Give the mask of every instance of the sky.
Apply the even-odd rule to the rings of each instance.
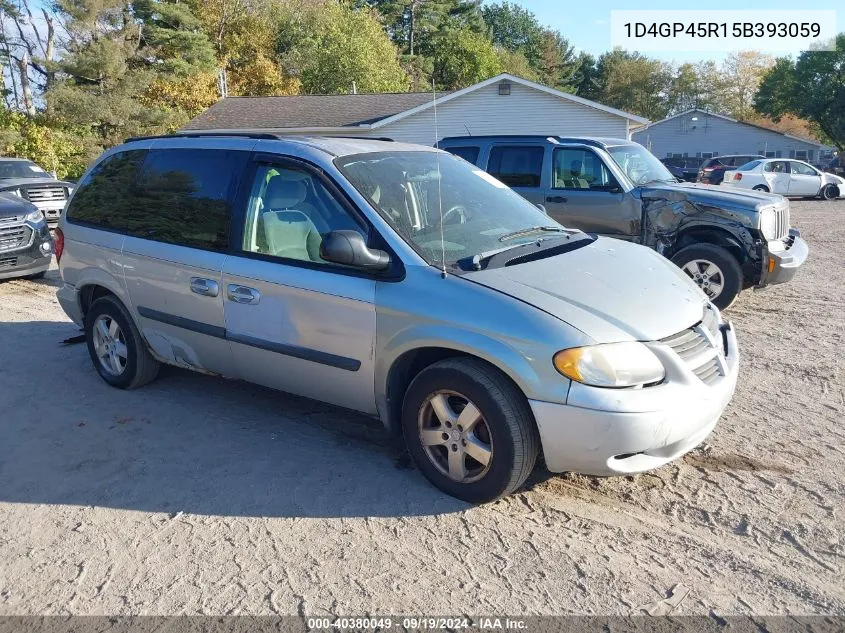
[[[610,10],[655,10],[706,9],[712,5],[680,2],[676,0],[643,0],[632,2],[592,0],[514,0],[519,4],[535,14],[540,22],[559,31],[579,50],[598,55],[610,49]],[[726,5],[717,0],[713,8],[740,10],[759,10],[762,20],[769,11],[802,9],[825,10],[838,10],[837,17],[838,32],[845,30],[845,3],[841,0],[808,0],[801,2],[794,0],[736,0]],[[671,62],[693,62],[709,59],[720,61],[730,53],[724,52],[686,52],[682,51],[660,52],[643,51],[649,56]]]

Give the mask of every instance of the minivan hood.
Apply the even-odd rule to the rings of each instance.
[[[703,293],[679,268],[652,250],[641,246],[610,238],[599,238],[591,244],[563,254],[531,262],[468,273],[465,278],[521,300],[559,318],[600,343],[634,340],[657,340],[677,333],[692,326],[701,320],[707,299]]]
[[[742,208],[753,210],[780,201],[782,196],[765,192],[694,183],[659,182],[641,187],[641,197],[646,198],[668,198],[685,199],[705,206]]]

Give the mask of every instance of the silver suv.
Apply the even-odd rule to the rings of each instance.
[[[85,330],[93,365],[107,384],[134,389],[154,379],[161,363],[253,382],[379,417],[389,432],[402,437],[420,471],[441,490],[465,500],[481,503],[511,492],[524,483],[541,451],[551,472],[574,471],[598,475],[631,474],[662,465],[694,448],[712,431],[735,388],[739,356],[734,331],[693,282],[660,255],[644,247],[564,228],[490,175],[449,154],[429,148],[374,140],[197,135],[133,140],[104,154],[83,177],[56,234],[63,285],[57,296],[66,313]]]

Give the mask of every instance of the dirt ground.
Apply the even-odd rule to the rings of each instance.
[[[845,374],[842,357],[845,327],[845,203],[793,202],[793,221],[811,245],[811,259],[790,284],[743,296],[727,314],[737,326],[743,358],[737,394],[708,442],[679,462],[637,477],[605,479],[537,474],[526,490],[493,504],[473,508],[440,494],[391,450],[377,422],[256,387],[168,369],[151,386],[130,393],[109,388],[96,375],[83,345],[62,343],[78,333],[55,302],[56,270],[42,282],[0,282],[0,614],[569,614],[845,614]]]

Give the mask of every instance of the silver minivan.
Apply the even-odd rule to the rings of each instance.
[[[402,438],[420,471],[438,488],[465,501],[484,502],[514,491],[524,482],[541,454],[548,469],[600,475],[629,474],[661,466],[696,447],[713,429],[736,387],[739,354],[734,331],[699,288],[674,265],[645,247],[565,228],[487,173],[450,154],[430,148],[376,140],[208,134],[136,139],[103,154],[80,181],[57,230],[57,251],[63,283],[57,297],[71,319],[84,328],[93,365],[108,384],[129,390],[155,379],[160,363],[257,383],[379,417],[389,433]]]

